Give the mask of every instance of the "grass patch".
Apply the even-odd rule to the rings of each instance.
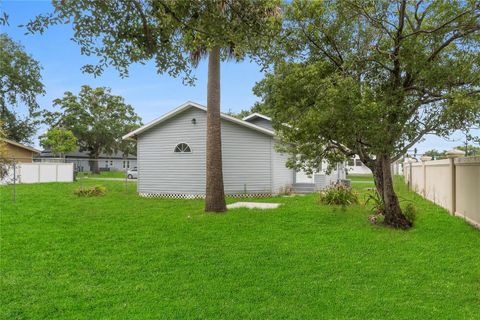
[[[83,177],[100,178],[125,178],[126,174],[125,171],[103,171],[98,174],[94,174],[89,172],[84,173],[78,173],[78,176],[76,177],[80,177],[82,174],[85,176]]]
[[[346,176],[348,180],[349,178],[352,182],[352,184],[368,184],[374,186],[373,177],[371,174],[350,174]]]
[[[17,204],[11,203],[12,187],[0,187],[0,218],[1,256],[0,319],[90,318],[132,319],[163,318],[192,319],[238,319],[249,318],[286,319],[339,318],[398,319],[475,319],[480,313],[480,233],[460,219],[448,215],[446,211],[410,192],[397,179],[397,189],[402,197],[414,201],[417,209],[416,225],[410,231],[399,231],[372,225],[367,220],[370,211],[360,204],[341,209],[317,204],[317,195],[250,200],[284,203],[276,210],[234,209],[225,214],[203,214],[203,200],[143,199],[135,194],[135,185],[112,181],[101,182],[109,191],[104,197],[80,198],[73,194],[79,183],[64,184],[60,183],[17,186]],[[368,186],[360,185],[355,189],[363,195]],[[99,185],[99,181],[87,181],[83,182],[85,186]]]

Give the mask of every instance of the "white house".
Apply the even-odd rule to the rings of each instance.
[[[97,160],[91,159],[86,151],[79,151],[79,150],[71,152],[65,154],[63,158],[56,158],[54,154],[48,149],[41,151],[40,158],[34,160],[38,162],[58,162],[73,163],[75,166],[75,170],[81,172],[87,172],[91,171],[92,161],[98,161],[98,166],[101,171],[124,171],[136,167],[137,163],[136,156],[131,154],[127,156],[125,156],[120,152],[109,154],[101,152]]]
[[[372,171],[360,160],[358,156],[356,156],[351,158],[346,161],[346,165],[345,167],[348,173],[348,174],[359,175],[371,175]],[[403,175],[403,164],[401,160],[396,160],[398,161],[393,162],[391,166],[392,174],[397,175]]]
[[[361,161],[358,156],[355,156],[347,160],[346,165],[346,169],[349,175],[350,174],[372,174],[372,171],[366,166]]]
[[[206,141],[206,107],[193,102],[187,102],[172,111],[125,135],[122,139],[137,139],[138,191],[140,195],[184,198],[203,197],[205,193]],[[324,187],[333,180],[344,178],[344,169],[330,175],[318,174],[310,178],[285,166],[288,156],[275,150],[276,137],[268,117],[258,114],[253,114],[242,120],[221,113],[223,172],[225,193],[232,196],[277,194],[285,188],[293,187],[298,191],[305,192]],[[302,181],[296,181],[297,176],[301,177]]]

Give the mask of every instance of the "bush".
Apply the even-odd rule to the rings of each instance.
[[[372,214],[368,218],[371,223],[376,224],[380,223],[383,221],[385,214],[385,207],[382,199],[376,190],[372,189],[366,196],[365,205],[371,204],[371,210]],[[402,210],[403,213],[406,218],[412,225],[416,217],[416,210],[413,204],[409,202]]]
[[[284,186],[279,188],[278,194],[281,195],[291,195],[293,190],[292,191],[292,186],[290,185],[286,185]]]
[[[320,197],[319,199],[320,203],[330,205],[339,205],[346,206],[356,204],[358,203],[358,197],[357,193],[352,190],[352,188],[346,186],[341,184],[335,184],[324,190],[320,192]]]
[[[371,190],[370,192],[366,194],[365,206],[366,205],[370,204],[372,205],[371,210],[372,214],[378,216],[383,216],[385,212],[385,207],[382,199],[376,190]]]
[[[416,210],[413,204],[411,203],[407,203],[407,204],[403,210],[402,210],[404,215],[409,222],[413,225],[414,222],[416,218]]]
[[[74,194],[80,197],[88,197],[101,196],[105,195],[107,190],[106,187],[102,186],[94,186],[90,187],[83,187],[77,188],[74,192]]]

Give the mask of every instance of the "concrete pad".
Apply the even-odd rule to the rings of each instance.
[[[268,203],[248,202],[237,202],[227,205],[228,210],[229,209],[240,208],[259,209],[273,209],[277,208],[282,204],[278,203]]]

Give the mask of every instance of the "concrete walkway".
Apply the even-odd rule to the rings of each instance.
[[[229,209],[240,208],[259,209],[273,209],[277,208],[282,204],[278,203],[267,203],[247,202],[238,202],[231,204],[227,205],[228,210]]]

